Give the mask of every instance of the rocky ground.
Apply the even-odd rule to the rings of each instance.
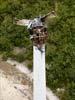
[[[16,69],[15,66],[13,66],[7,63],[8,62],[0,61],[0,100],[13,100],[14,97],[14,100],[32,100],[32,91],[31,93],[32,89],[32,85],[27,76],[19,71],[19,70]]]
[[[4,61],[0,60],[0,100],[14,100],[12,99],[17,100],[33,100],[32,97],[33,99],[32,93],[33,95],[32,89],[33,91],[32,86],[33,88],[32,83],[33,78],[32,76],[32,72],[27,68],[26,67],[24,64],[21,64],[15,61],[8,59],[10,60]],[[47,99],[50,100],[59,100],[58,97],[55,96],[51,90],[47,88]]]

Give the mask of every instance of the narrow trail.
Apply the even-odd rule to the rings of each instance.
[[[20,63],[19,63],[16,61],[8,59],[7,62],[8,63],[12,65],[15,65],[16,69],[17,69],[21,72],[25,74],[29,77],[30,81],[32,81],[33,77],[33,72],[32,72],[24,65]],[[46,90],[47,95],[46,93],[47,97],[47,99],[50,100],[58,100],[60,99],[56,96],[55,95],[48,87]]]

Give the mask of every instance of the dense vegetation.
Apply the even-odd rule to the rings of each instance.
[[[17,59],[19,62],[29,59],[31,64],[32,62],[32,44],[30,40],[29,39],[29,35],[26,29],[26,27],[20,26],[16,26],[14,23],[14,18],[16,17],[20,19],[25,18],[31,18],[38,16],[38,14],[42,14],[41,15],[48,13],[48,12],[53,10],[57,13],[57,17],[52,19],[48,19],[48,29],[49,35],[46,46],[46,60],[47,64],[46,68],[47,86],[53,89],[60,98],[62,100],[75,100],[75,60],[75,1],[73,0],[0,0],[0,54],[3,54],[3,58],[5,59],[8,57],[12,57],[13,59]],[[18,54],[18,55],[13,53],[13,49],[16,47],[22,48],[26,48],[26,50],[22,53]],[[61,88],[65,89],[64,92],[60,92],[60,93],[56,91],[58,89],[56,88]],[[30,63],[29,65],[31,67]]]

